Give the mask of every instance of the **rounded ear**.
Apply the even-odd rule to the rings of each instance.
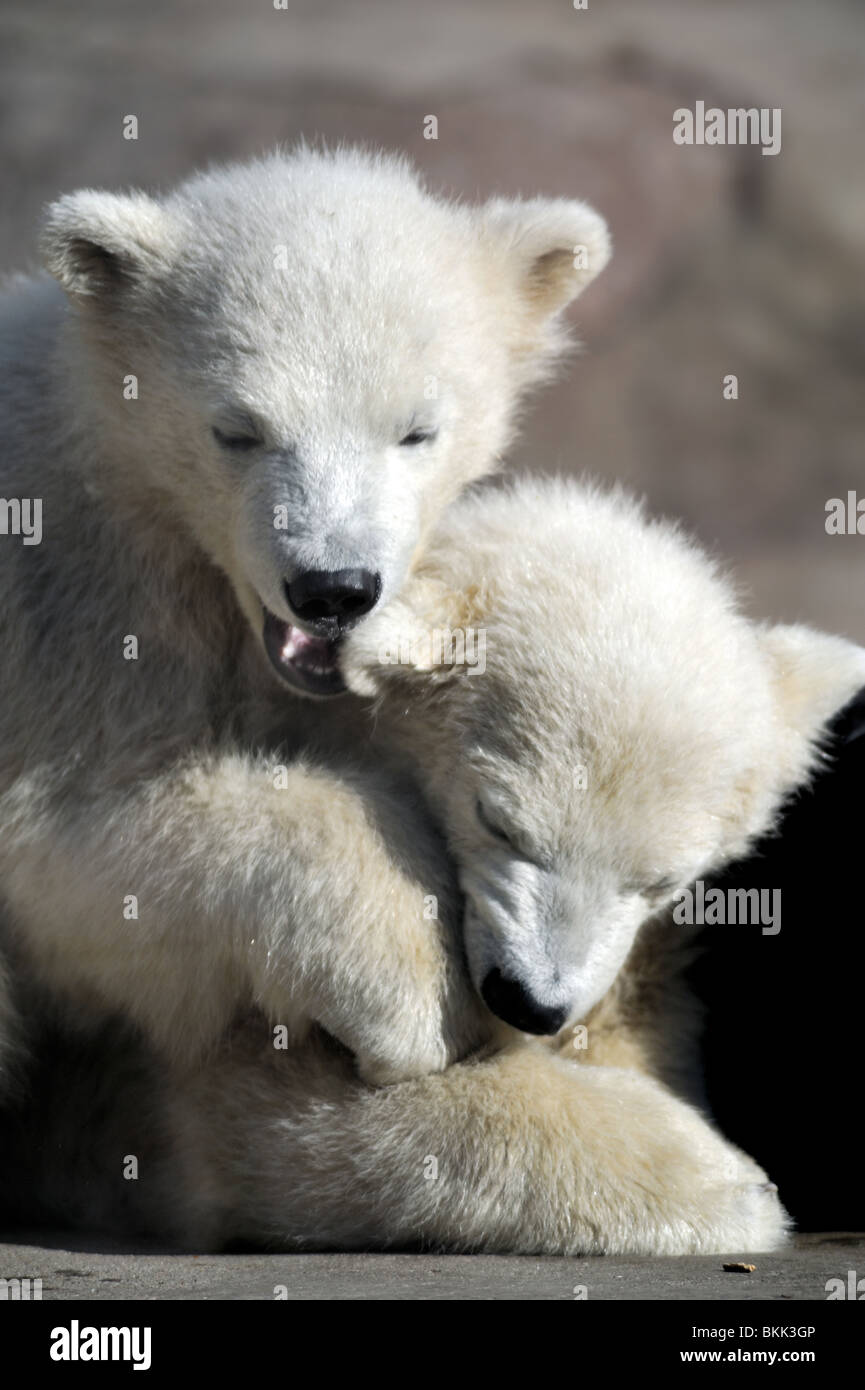
[[[510,269],[513,285],[528,315],[542,321],[560,312],[589,285],[604,268],[611,257],[611,239],[605,219],[587,203],[574,200],[537,198],[530,200],[492,200],[480,210],[485,236]]]
[[[821,743],[832,720],[865,684],[865,649],[851,642],[799,625],[760,625],[755,628],[756,641],[768,663],[767,680],[770,704],[756,737],[755,762],[738,786],[736,802],[727,819],[734,835],[728,848],[727,858],[740,856],[755,837],[768,831],[788,797],[808,782],[820,759]]]
[[[783,728],[811,745],[818,740],[828,724],[865,684],[865,649],[847,640],[798,625],[776,625],[762,629],[762,642],[771,659],[778,712]]]
[[[773,727],[767,734],[768,746],[759,788],[751,788],[767,799],[772,814],[786,797],[809,781],[820,755],[821,743],[832,720],[865,685],[865,649],[846,640],[799,625],[775,625],[758,628],[758,640],[769,660],[771,693],[774,709]],[[762,829],[766,821],[766,806],[755,816]]]
[[[173,226],[160,203],[142,194],[112,194],[88,189],[62,197],[48,207],[44,220],[40,244],[45,267],[74,298],[106,299],[167,266],[173,246]]]

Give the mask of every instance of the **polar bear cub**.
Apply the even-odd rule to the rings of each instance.
[[[826,721],[865,683],[865,649],[800,626],[760,626],[743,614],[730,584],[701,550],[670,523],[648,520],[637,501],[574,482],[525,480],[505,490],[486,490],[453,505],[405,593],[349,640],[343,660],[350,686],[379,696],[379,728],[414,764],[458,867],[465,903],[465,944],[473,982],[492,1011],[521,1031],[549,1035],[586,1016],[610,989],[630,951],[639,927],[690,883],[736,858],[771,825],[787,795],[809,777]],[[456,662],[460,644],[485,660]]]
[[[375,697],[371,747],[415,774],[443,831],[463,889],[465,946],[472,980],[493,1010],[523,1033],[558,1034],[553,1042],[516,1037],[438,1072],[381,1088],[361,1084],[349,1063],[309,1047],[281,1057],[255,1036],[177,1095],[187,1170],[222,1195],[209,1217],[219,1237],[263,1238],[279,1244],[351,1248],[426,1241],[445,1248],[574,1253],[670,1254],[773,1250],[786,1238],[787,1217],[766,1172],[712,1128],[691,1085],[692,1010],[676,971],[684,931],[659,915],[681,887],[741,853],[816,763],[823,726],[865,680],[865,651],[800,627],[764,627],[747,619],[718,569],[671,524],[649,521],[632,499],[574,483],[523,480],[502,491],[485,490],[452,506],[398,601],[385,607],[342,644],[341,665],[350,688]],[[367,948],[383,998],[399,992],[385,953]],[[439,985],[417,954],[412,997],[434,994]],[[398,952],[415,929],[409,917],[389,928],[387,951]],[[564,1023],[586,1020],[588,1050],[575,1052]],[[441,1179],[423,1181],[423,1162],[435,1155]],[[441,661],[445,650],[459,654],[460,638],[472,661]],[[427,860],[428,893],[438,891],[435,867]]]
[[[358,149],[301,148],[197,174],[163,195],[79,190],[49,207],[41,236],[46,275],[14,280],[0,298],[0,491],[14,514],[38,504],[44,524],[38,546],[0,537],[0,967],[95,1022],[106,1012],[130,1018],[162,1053],[192,1064],[251,1002],[299,1031],[313,1018],[338,1036],[379,1079],[445,1066],[453,1029],[411,991],[428,940],[403,945],[401,985],[384,999],[372,941],[414,913],[415,885],[387,836],[368,849],[380,866],[358,890],[340,875],[352,826],[363,839],[374,771],[360,796],[350,779],[311,764],[312,721],[344,726],[322,707],[345,694],[336,663],[341,635],[399,592],[413,556],[453,497],[499,465],[523,391],[546,374],[568,338],[560,314],[604,266],[611,250],[604,220],[580,201],[540,198],[463,206],[429,192],[405,160]],[[0,1002],[0,1058],[18,1049],[13,992]],[[275,784],[272,765],[286,759],[285,781]]]

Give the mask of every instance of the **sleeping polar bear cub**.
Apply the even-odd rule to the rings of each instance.
[[[702,552],[669,523],[646,521],[638,504],[623,495],[557,481],[525,480],[504,491],[485,492],[454,505],[408,590],[349,641],[345,665],[355,689],[380,692],[380,722],[416,767],[457,863],[466,903],[465,940],[473,981],[493,1012],[523,1031],[549,1035],[585,1015],[613,984],[641,924],[690,883],[742,855],[751,841],[769,829],[785,798],[809,777],[824,725],[865,681],[865,649],[798,626],[758,626],[741,613],[732,588]],[[435,663],[471,630],[485,641],[485,667]]]
[[[800,626],[756,625],[741,612],[731,586],[698,548],[668,523],[646,520],[639,505],[622,494],[560,481],[523,480],[502,491],[485,491],[454,505],[404,595],[348,641],[344,662],[350,687],[378,697],[377,730],[413,763],[457,865],[465,901],[464,936],[471,978],[492,1011],[520,1031],[549,1036],[580,1020],[612,1017],[609,1000],[629,973],[637,987],[648,953],[631,950],[644,923],[659,951],[673,949],[682,928],[652,920],[685,886],[742,855],[752,841],[771,827],[786,797],[805,781],[818,759],[823,727],[865,681],[865,650]],[[652,1017],[645,1011],[622,1030],[644,1035],[638,1058],[675,1046],[676,1012]],[[772,1187],[757,1185],[765,1205],[758,1219],[760,1249],[781,1239],[785,1221]],[[443,654],[473,649],[483,640],[484,662],[442,662]],[[635,1142],[623,1109],[621,1143]]]
[[[660,912],[683,886],[741,854],[815,765],[825,724],[865,681],[865,651],[802,627],[758,626],[741,613],[731,587],[699,549],[668,524],[649,521],[629,498],[572,483],[527,480],[454,503],[402,594],[342,644],[342,668],[351,689],[374,697],[369,746],[377,764],[411,765],[444,834],[464,892],[463,932],[471,977],[493,1011],[516,1028],[439,1072],[379,1087],[362,1084],[351,1058],[319,1037],[280,1055],[254,1026],[212,1065],[176,1088],[173,1099],[182,1172],[174,1183],[188,1221],[201,1192],[209,1194],[195,1236],[210,1243],[241,1237],[283,1246],[364,1248],[423,1243],[452,1250],[570,1253],[682,1254],[772,1250],[785,1239],[788,1223],[776,1189],[760,1166],[721,1136],[700,1109],[693,1006],[680,970],[690,937]],[[471,631],[485,641],[484,662],[441,664],[435,654]],[[399,989],[386,957],[367,950],[383,998]],[[413,989],[433,997],[444,988],[419,957]],[[428,926],[431,941],[446,935],[450,904]],[[340,873],[356,882],[360,844]],[[577,1050],[568,1023],[585,1026],[587,1046]],[[426,857],[427,893],[439,892],[437,871]],[[398,929],[409,940],[416,926],[407,917]],[[432,1156],[438,1178],[424,1180]]]

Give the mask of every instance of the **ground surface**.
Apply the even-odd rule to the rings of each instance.
[[[584,1288],[586,1300],[826,1301],[826,1281],[837,1277],[847,1281],[848,1270],[865,1270],[865,1235],[801,1235],[788,1250],[772,1256],[752,1256],[753,1274],[723,1272],[723,1257],[664,1259],[607,1257],[588,1259],[478,1256],[229,1254],[201,1256],[127,1253],[64,1238],[34,1237],[38,1244],[0,1244],[0,1277],[41,1278],[43,1300],[272,1300],[278,1286],[284,1286],[289,1300],[405,1301],[526,1300],[575,1300]]]

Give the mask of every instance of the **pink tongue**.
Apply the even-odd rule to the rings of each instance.
[[[320,663],[330,664],[332,657],[332,645],[329,639],[310,635],[290,625],[286,625],[286,637],[281,656],[284,661],[290,662],[299,657],[316,657]]]

